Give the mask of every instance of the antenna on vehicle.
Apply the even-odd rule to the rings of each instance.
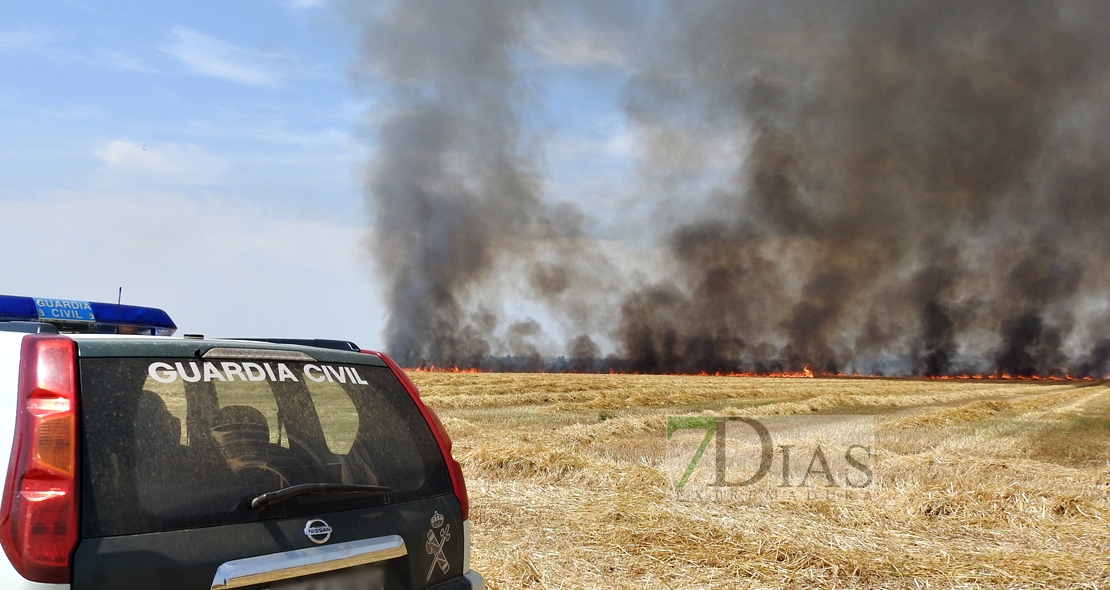
[[[118,291],[117,306],[117,310],[116,319],[117,321],[115,329],[116,334],[119,334],[120,327],[118,322],[121,316],[122,287],[122,286],[120,286]]]

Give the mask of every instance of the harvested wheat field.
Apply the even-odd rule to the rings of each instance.
[[[912,588],[989,587],[1108,588],[1110,581],[1110,387],[1106,382],[1014,382],[552,374],[471,374],[411,372],[427,403],[437,409],[455,441],[455,453],[466,473],[471,502],[474,564],[494,590],[522,588]],[[874,414],[875,481],[865,495],[848,497],[780,496],[720,499],[680,496],[664,468],[667,416],[785,416],[835,414]]]

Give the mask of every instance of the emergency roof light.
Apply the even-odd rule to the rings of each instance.
[[[54,325],[60,332],[81,333],[128,334],[170,336],[176,331],[177,326],[165,311],[155,308],[84,301],[0,295],[0,321],[42,322]]]

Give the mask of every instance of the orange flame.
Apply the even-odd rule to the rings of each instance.
[[[430,366],[414,367],[403,369],[407,372],[426,373],[471,373],[492,372],[494,371],[481,371],[476,368],[460,368],[457,366],[453,366],[449,368],[441,368],[431,364]]]

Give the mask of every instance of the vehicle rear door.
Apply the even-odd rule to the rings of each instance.
[[[197,348],[187,355],[178,351],[152,350],[149,356],[113,356],[82,348],[80,363],[82,448],[81,539],[74,557],[74,589],[125,588],[203,589],[216,588],[426,588],[459,577],[463,563],[463,523],[444,460],[430,428],[398,379],[376,356],[328,351],[310,356],[302,351],[255,348]]]

